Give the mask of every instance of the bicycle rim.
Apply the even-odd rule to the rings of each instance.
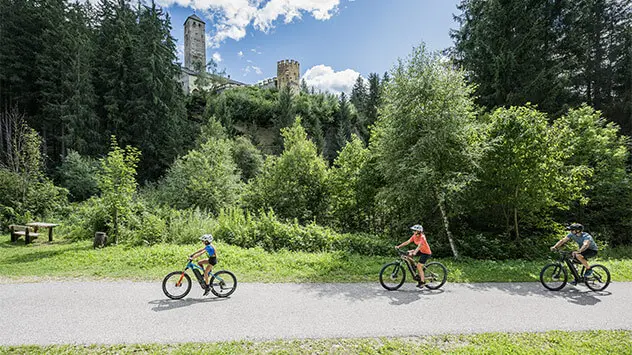
[[[214,274],[210,281],[211,292],[218,297],[227,297],[231,295],[235,290],[237,285],[237,281],[235,276],[232,272],[223,270]]]
[[[174,271],[166,276],[163,280],[162,287],[164,294],[168,297],[172,299],[180,299],[186,296],[190,292],[192,285],[189,275],[180,271]]]
[[[436,262],[432,262],[425,265],[424,271],[425,281],[425,286],[430,289],[437,289],[443,286],[447,279],[447,270],[445,266],[440,263]]]
[[[540,276],[540,280],[543,286],[548,289],[553,291],[557,291],[562,289],[566,285],[568,277],[566,269],[560,264],[555,263],[546,265],[541,271]]]
[[[591,267],[593,273],[590,277],[585,277],[585,283],[588,288],[594,291],[603,291],[609,285],[610,281],[610,274],[608,269],[604,266],[596,264]]]
[[[396,290],[402,286],[405,281],[406,271],[399,262],[395,262],[384,265],[380,272],[379,277],[380,283],[385,289],[390,290]]]

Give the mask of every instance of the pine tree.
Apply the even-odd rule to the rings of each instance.
[[[368,93],[367,101],[365,106],[366,124],[367,127],[372,125],[376,122],[378,115],[378,108],[381,104],[382,89],[380,81],[379,74],[375,73],[371,73],[368,77],[369,88]]]

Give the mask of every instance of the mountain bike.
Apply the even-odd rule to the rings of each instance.
[[[419,276],[417,270],[415,261],[409,256],[407,252],[397,249],[400,259],[393,262],[385,264],[382,268],[379,275],[380,284],[386,289],[390,291],[399,289],[404,284],[406,277],[406,269],[410,272],[414,280],[419,280]],[[447,268],[442,264],[438,262],[429,262],[423,266],[425,278],[425,287],[432,289],[438,289],[444,285],[447,279]]]
[[[606,289],[611,280],[610,272],[605,266],[598,264],[594,264],[590,267],[593,271],[592,275],[585,277],[585,268],[583,265],[579,272],[574,264],[581,264],[577,259],[572,256],[572,252],[566,251],[557,251],[560,255],[558,260],[543,267],[540,273],[540,280],[543,286],[548,289],[554,291],[560,290],[567,284],[568,278],[568,273],[566,267],[570,270],[576,284],[583,281],[590,290],[595,291],[602,291]]]
[[[205,269],[194,263],[189,259],[187,264],[183,271],[174,271],[165,276],[162,283],[162,289],[165,295],[172,299],[180,299],[184,297],[190,292],[192,285],[191,279],[186,270],[192,270],[201,288],[206,291],[206,285],[203,274]],[[209,274],[209,284],[210,290],[216,297],[228,297],[235,291],[237,284],[237,280],[235,276],[232,272],[225,270],[220,270],[215,273],[211,271]]]

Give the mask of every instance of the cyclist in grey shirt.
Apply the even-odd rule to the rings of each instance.
[[[575,223],[565,228],[571,232],[568,235],[557,242],[550,250],[554,250],[563,245],[570,240],[574,241],[579,245],[579,250],[572,253],[573,257],[580,261],[586,269],[584,276],[588,277],[592,275],[592,270],[586,259],[596,256],[598,251],[598,248],[592,236],[582,230],[585,228],[581,224]]]

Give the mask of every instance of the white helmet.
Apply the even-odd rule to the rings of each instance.
[[[416,231],[424,232],[423,231],[423,227],[421,225],[417,224],[409,228]]]
[[[205,234],[203,235],[199,238],[199,239],[203,241],[208,241],[210,244],[213,240],[213,236],[210,234]]]

